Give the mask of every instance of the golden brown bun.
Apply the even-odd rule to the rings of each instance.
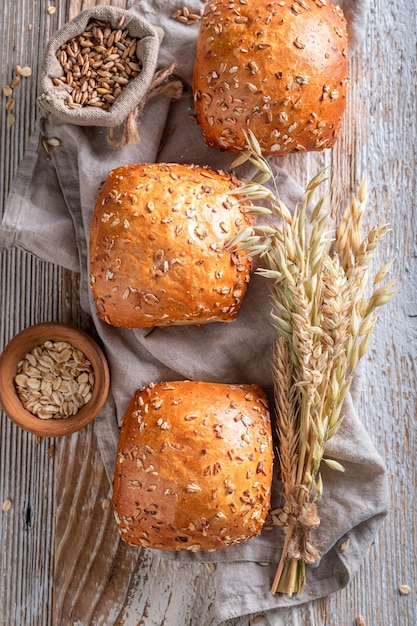
[[[253,222],[252,218],[243,212],[241,199],[236,196],[228,195],[228,191],[240,185],[237,179],[225,173],[193,165],[169,164],[140,164],[121,167],[110,172],[98,195],[90,231],[90,264],[91,286],[99,317],[111,325],[130,328],[177,324],[200,324],[217,321],[229,322],[235,319],[245,294],[250,277],[251,260],[224,248],[224,244],[240,230]]]
[[[260,0],[245,2],[225,0],[211,0],[207,5],[201,23],[197,44],[193,84],[196,113],[200,123],[204,140],[209,146],[234,151],[246,149],[244,131],[251,129],[259,141],[264,153],[277,155],[297,151],[315,151],[333,146],[337,137],[346,102],[346,86],[348,69],[346,21],[339,6],[328,0],[298,0],[283,2]]]
[[[137,391],[131,400],[124,417],[119,440],[114,482],[113,501],[118,528],[122,538],[129,543],[164,550],[212,550],[236,544],[255,536],[261,531],[270,503],[270,492],[272,477],[272,437],[266,397],[258,385],[231,385],[203,382],[181,381],[155,384]]]

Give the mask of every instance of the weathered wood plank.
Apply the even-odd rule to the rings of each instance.
[[[119,541],[110,502],[110,486],[98,451],[92,425],[67,440],[57,447],[56,531],[54,589],[54,621],[59,624],[80,623],[114,623],[119,611],[118,604],[123,603],[124,591],[128,589],[137,559],[137,552]],[[72,480],[68,479],[68,472],[71,473]]]
[[[416,585],[416,536],[414,492],[416,447],[416,317],[417,305],[415,268],[416,256],[416,214],[414,210],[417,184],[415,170],[417,129],[415,63],[412,51],[416,45],[416,31],[409,28],[407,15],[400,3],[372,2],[367,36],[361,53],[351,68],[351,104],[348,108],[343,135],[334,155],[334,188],[340,197],[355,187],[365,173],[368,178],[370,194],[366,225],[390,223],[393,229],[376,255],[375,266],[379,266],[392,257],[396,258],[393,274],[399,276],[400,292],[393,303],[381,310],[364,370],[364,383],[360,409],[361,417],[371,437],[387,463],[391,496],[391,511],[363,564],[359,573],[346,590],[329,598],[329,623],[353,624],[358,615],[364,615],[366,625],[413,624],[417,622],[415,598],[401,595],[399,589],[400,584]]]
[[[108,0],[110,1],[102,0],[72,0],[70,4],[69,15],[70,20],[83,10],[96,6],[103,5],[108,5],[116,7],[128,9],[135,4],[136,4],[135,0]]]
[[[0,513],[0,580],[0,623],[6,625],[33,625],[52,626],[52,601],[55,507],[55,467],[52,439],[39,440],[17,428],[2,413],[1,420],[0,476],[0,501],[11,500],[10,510]],[[37,74],[45,43],[65,15],[51,16],[47,11],[48,2],[34,3],[30,0],[23,0],[18,5],[6,0],[0,6],[0,43],[2,62],[0,68],[0,86],[10,83],[15,73],[15,64],[32,66],[33,76],[22,80],[13,91],[15,123],[9,128],[6,122],[5,98],[1,91],[0,122],[0,209],[1,214],[11,184],[24,153],[29,136],[34,131],[37,114],[35,102],[37,91]],[[66,309],[67,302],[61,290],[65,273],[59,268],[39,260],[20,250],[9,250],[0,255],[0,350],[11,337],[29,324],[49,320],[69,319]]]

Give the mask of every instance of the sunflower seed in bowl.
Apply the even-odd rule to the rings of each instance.
[[[52,341],[48,340],[27,353],[19,363],[14,381],[17,393],[24,408],[40,419],[67,418],[75,414],[91,399],[95,379],[92,365],[83,352],[65,341]]]

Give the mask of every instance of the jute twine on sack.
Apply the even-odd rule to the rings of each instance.
[[[138,143],[139,139],[138,123],[140,115],[146,104],[151,98],[164,94],[174,99],[180,98],[182,91],[182,82],[174,77],[175,63],[157,71],[157,62],[160,43],[163,38],[163,30],[153,26],[133,12],[109,6],[97,6],[83,11],[73,19],[65,24],[48,42],[45,53],[40,78],[41,93],[37,101],[43,115],[53,124],[69,123],[81,126],[100,126],[109,128],[108,141],[113,148],[119,148],[131,143]],[[93,106],[69,107],[67,103],[70,87],[64,84],[55,84],[54,79],[61,79],[64,74],[64,69],[57,57],[60,47],[85,32],[88,25],[93,20],[108,23],[112,29],[124,28],[131,37],[137,38],[136,57],[141,66],[141,70],[138,75],[131,79],[107,110]]]

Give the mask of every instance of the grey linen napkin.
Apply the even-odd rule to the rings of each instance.
[[[106,128],[53,123],[43,117],[39,131],[32,138],[10,194],[0,231],[0,247],[19,246],[35,255],[80,273],[81,305],[91,316],[106,353],[111,371],[111,393],[104,409],[94,423],[104,463],[111,482],[115,459],[119,424],[131,395],[139,387],[152,381],[188,379],[238,383],[259,383],[272,399],[271,360],[275,332],[271,324],[268,280],[256,275],[251,280],[246,298],[236,321],[231,324],[212,324],[201,327],[176,327],[130,330],[114,328],[98,320],[89,287],[88,256],[89,229],[98,188],[110,169],[123,164],[160,161],[205,164],[218,169],[229,170],[235,155],[209,148],[203,144],[199,127],[194,122],[191,83],[197,29],[171,20],[172,6],[168,0],[143,0],[130,11],[166,31],[159,50],[158,67],[176,62],[176,73],[184,83],[184,96],[175,103],[163,96],[148,101],[140,119],[140,143],[115,150],[107,144]],[[195,562],[215,561],[216,617],[219,621],[249,613],[302,603],[338,590],[345,586],[357,570],[387,512],[388,492],[385,466],[359,419],[357,409],[361,405],[357,379],[344,405],[345,418],[342,428],[329,444],[327,453],[345,466],[345,474],[323,469],[324,497],[319,506],[321,524],[315,535],[321,554],[320,560],[308,570],[307,584],[303,593],[290,599],[280,593],[272,597],[269,591],[280,556],[283,538],[281,529],[264,530],[261,535],[241,545],[209,553],[157,552],[156,557]],[[277,184],[282,200],[291,208],[301,200],[301,191],[284,169],[276,169]],[[355,42],[363,33],[365,1],[347,2]],[[41,146],[40,135],[59,138],[60,143],[48,156]],[[280,499],[280,480],[275,480],[272,506],[278,506]],[[189,9],[200,10],[200,0],[189,0]],[[240,168],[238,174],[249,178],[253,173],[247,168]],[[340,550],[347,537],[350,541],[348,550]]]

